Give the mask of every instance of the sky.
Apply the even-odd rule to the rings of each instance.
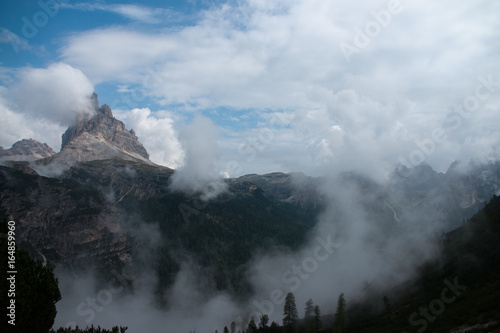
[[[201,130],[199,124],[209,124],[207,139],[213,141],[210,163],[219,175],[233,177],[248,173],[299,172],[314,176],[349,170],[364,172],[377,179],[384,179],[398,163],[411,167],[424,162],[443,173],[454,160],[494,161],[499,158],[500,88],[500,2],[482,0],[450,1],[367,0],[345,1],[300,0],[274,1],[254,0],[222,1],[208,0],[127,2],[123,1],[1,1],[0,6],[0,114],[2,121],[0,145],[7,148],[22,138],[34,138],[60,151],[61,134],[79,115],[88,111],[87,96],[95,90],[101,104],[108,104],[117,118],[134,130],[155,163],[179,169],[196,156],[186,151],[191,146],[182,141],[189,129]]]

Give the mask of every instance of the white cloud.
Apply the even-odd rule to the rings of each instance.
[[[32,48],[27,41],[23,39],[19,36],[8,30],[4,28],[0,28],[0,43],[6,43],[10,44],[14,51],[17,53],[21,50],[31,50]]]
[[[184,157],[184,153],[181,147],[174,129],[174,119],[166,112],[157,112],[153,114],[147,107],[140,109],[134,109],[128,112],[113,110],[117,118],[121,119],[125,123],[127,128],[134,129],[138,137],[140,142],[144,145],[150,156],[150,160],[158,164],[167,166],[173,168],[177,168],[183,163]]]
[[[91,96],[94,90],[92,85],[88,79],[80,70],[63,63],[55,63],[44,69],[36,68],[26,68],[21,70],[19,74],[19,81],[12,87],[10,96],[14,104],[13,108],[17,111],[34,117],[44,119],[63,126],[66,126],[74,124],[78,116],[90,116],[94,111],[91,105]]]
[[[171,179],[171,189],[184,192],[188,194],[194,194],[201,191],[203,200],[214,198],[222,192],[226,190],[226,185],[222,182],[217,169],[217,162],[219,158],[218,140],[219,136],[218,129],[211,120],[198,114],[190,124],[181,129],[179,136],[180,141],[185,153],[185,160],[183,166],[176,170]]]
[[[0,131],[0,146],[6,149],[10,148],[14,143],[23,139],[31,138],[41,142],[46,143],[56,151],[59,150],[61,143],[61,135],[65,130],[66,128],[56,123],[28,115],[15,112],[12,110],[7,101],[8,92],[7,88],[0,86],[0,116],[2,120],[2,131]]]
[[[431,136],[429,130],[440,126],[452,106],[474,92],[478,76],[494,75],[496,81],[500,80],[500,67],[497,60],[500,25],[495,14],[500,11],[500,3],[488,1],[442,2],[425,1],[417,3],[402,1],[402,10],[391,17],[390,22],[347,62],[340,48],[341,43],[353,43],[358,28],[362,29],[375,20],[371,13],[388,9],[388,1],[357,1],[346,3],[301,0],[273,3],[249,0],[233,5],[225,4],[204,12],[197,24],[175,30],[155,31],[136,31],[126,27],[114,27],[88,31],[70,36],[62,49],[62,56],[65,61],[81,69],[94,81],[116,81],[122,84],[142,85],[154,67],[156,84],[146,92],[164,106],[175,105],[201,109],[225,106],[232,110],[253,109],[290,112],[299,123],[293,123],[287,128],[277,128],[274,142],[255,159],[247,164],[259,168],[266,163],[271,168],[308,170],[316,168],[331,169],[328,163],[332,163],[335,170],[356,166],[362,169],[379,166],[378,175],[388,166],[398,162],[400,155],[407,157],[416,147],[414,141]],[[477,124],[484,124],[487,131],[495,132],[494,124],[498,122],[498,101],[492,97],[458,131],[472,137],[482,134]],[[427,159],[442,168],[456,158],[466,157],[465,150],[458,151],[455,157],[442,153],[444,146]],[[408,135],[402,140],[394,140],[394,132],[399,126],[405,128]],[[462,143],[459,132],[449,134],[450,145]],[[311,132],[311,137],[298,139],[296,133]],[[331,131],[331,126],[340,126],[342,133]],[[247,134],[238,132],[237,137],[245,139]],[[479,145],[482,140],[469,140]],[[313,116],[310,121],[304,115]]]
[[[104,11],[114,13],[122,16],[128,19],[144,23],[155,24],[160,23],[162,18],[172,17],[173,13],[166,9],[158,8],[154,9],[149,7],[132,4],[109,4],[109,5],[98,3],[76,3],[74,4],[60,4],[61,8],[93,12],[94,11]]]

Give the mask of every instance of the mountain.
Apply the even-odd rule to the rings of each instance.
[[[13,146],[9,149],[5,149],[2,147],[0,147],[0,160],[7,161],[32,161],[45,158],[52,156],[57,153],[49,146],[45,143],[41,143],[35,140],[31,139],[24,139],[13,144]]]
[[[295,173],[287,174],[279,172],[262,175],[251,174],[242,176],[237,179],[240,181],[244,181],[252,183],[262,189],[265,196],[271,200],[286,203],[294,204],[306,210],[312,210],[320,208],[324,199],[321,188],[322,178],[316,178],[308,177],[301,173]]]
[[[381,294],[375,291],[365,301],[353,305],[350,310],[351,322],[351,330],[355,332],[425,332],[449,332],[454,333],[477,332],[500,332],[500,313],[498,309],[498,299],[500,299],[500,220],[500,197],[494,196],[479,212],[457,229],[440,237],[440,244],[443,254],[438,258],[421,266],[418,277]]]
[[[441,232],[446,232],[459,227],[465,218],[470,218],[494,195],[500,195],[500,165],[499,161],[482,164],[472,161],[466,163],[455,161],[449,168],[446,173],[437,173],[428,165],[424,163],[411,169],[401,168],[396,170],[392,176],[387,186],[387,204],[393,208],[399,220],[415,224],[438,224],[442,226]]]
[[[63,134],[61,151],[30,164],[35,170],[56,169],[58,173],[35,173],[27,164],[0,166],[0,216],[16,220],[16,233],[18,244],[49,264],[63,266],[74,274],[101,266],[98,271],[106,274],[114,267],[122,267],[132,262],[140,269],[146,252],[159,254],[147,259],[158,279],[160,291],[164,291],[173,281],[183,262],[193,260],[200,271],[210,282],[211,290],[228,290],[240,295],[248,291],[244,275],[246,266],[256,253],[269,251],[276,247],[293,250],[301,247],[328,204],[333,222],[340,226],[349,224],[348,215],[339,214],[345,204],[340,198],[346,189],[355,194],[373,230],[390,237],[419,228],[427,228],[433,232],[443,233],[454,229],[480,209],[500,188],[500,163],[464,165],[456,162],[445,174],[436,172],[424,164],[411,169],[397,169],[387,184],[380,184],[365,176],[354,173],[344,173],[333,179],[309,177],[299,173],[272,173],[264,175],[245,175],[238,178],[224,180],[228,190],[211,201],[203,201],[199,192],[191,195],[171,190],[170,185],[174,170],[154,164],[132,130],[127,130],[122,122],[116,119],[107,105],[100,106],[94,93],[93,98],[94,115],[88,119],[80,119]],[[381,241],[377,248],[384,252],[384,245]]]
[[[148,164],[153,165],[145,148],[139,141],[133,129],[129,131],[126,129],[124,123],[114,118],[111,109],[105,104],[99,107],[99,103],[97,98],[97,94],[94,93],[92,97],[92,103],[94,110],[94,116],[89,119],[78,119],[76,125],[69,127],[62,136],[62,140],[61,151],[53,156],[44,160],[43,164],[54,167],[59,166],[71,166],[78,162],[84,162],[97,160],[116,159],[135,161],[139,161]]]

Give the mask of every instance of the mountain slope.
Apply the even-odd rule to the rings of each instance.
[[[390,307],[378,315],[367,315],[376,303],[375,308],[382,308],[383,303],[382,295],[372,295],[371,304],[367,307],[368,303],[355,305],[351,310],[351,329],[356,332],[456,332],[500,332],[500,314],[498,302],[500,294],[500,197],[495,196],[481,211],[459,228],[443,236],[441,243],[443,255],[440,259],[422,266],[418,279],[392,289],[385,294],[390,301]]]
[[[31,139],[24,139],[13,144],[13,146],[9,149],[5,149],[2,147],[0,147],[0,160],[9,161],[33,161],[39,159],[46,158],[56,154],[54,150],[49,146],[45,143],[41,143],[35,140]]]
[[[128,131],[123,123],[114,117],[111,110],[108,105],[99,106],[96,93],[93,97],[94,116],[89,119],[79,119],[76,125],[69,127],[62,136],[62,140],[61,151],[53,156],[42,161],[44,165],[48,165],[53,168],[58,167],[72,166],[76,163],[97,160],[118,159],[136,161],[140,161],[144,163],[153,165],[145,148],[139,141],[133,130]]]

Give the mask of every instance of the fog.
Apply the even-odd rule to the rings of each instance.
[[[219,136],[217,126],[208,118],[197,115],[190,124],[181,129],[179,135],[179,141],[185,153],[185,157],[184,164],[178,168],[172,177],[170,188],[176,191],[181,191],[188,194],[193,194],[198,192],[202,193],[201,199],[205,200],[217,197],[221,193],[226,190],[225,183],[221,180],[216,167],[217,161],[220,155],[217,143]]]
[[[234,320],[239,328],[244,329],[253,317],[257,323],[261,314],[268,314],[271,320],[281,325],[284,299],[288,292],[293,292],[296,297],[299,316],[303,318],[303,309],[306,301],[311,298],[321,308],[323,315],[335,313],[338,295],[344,292],[348,306],[364,301],[370,291],[380,294],[415,276],[416,268],[426,260],[439,257],[439,248],[434,236],[443,227],[438,224],[426,223],[424,227],[418,223],[418,218],[407,213],[399,217],[382,190],[384,186],[354,173],[328,176],[320,189],[325,195],[326,207],[320,214],[316,225],[307,237],[305,245],[296,252],[279,246],[266,253],[256,251],[254,258],[247,265],[246,279],[253,285],[254,292],[245,302],[239,302],[229,293],[210,290],[206,276],[197,269],[196,258],[192,257],[179,263],[181,268],[172,287],[163,294],[168,304],[163,309],[159,307],[154,294],[156,284],[155,271],[145,262],[152,262],[157,251],[155,238],[160,233],[156,225],[149,225],[136,229],[138,224],[129,231],[150,245],[133,256],[133,274],[125,269],[116,280],[108,282],[108,287],[98,286],[92,275],[75,278],[59,273],[63,300],[58,303],[58,314],[54,327],[73,325],[86,326],[91,324],[109,327],[114,325],[129,326],[129,332],[213,332],[222,329]],[[90,314],[89,297],[101,302],[102,311],[94,310],[95,318]],[[131,286],[115,294],[114,290],[123,286]],[[381,296],[372,306],[382,306]],[[433,212],[426,212],[426,216],[433,220]],[[435,211],[436,221],[440,215]],[[295,186],[304,186],[302,181]]]

